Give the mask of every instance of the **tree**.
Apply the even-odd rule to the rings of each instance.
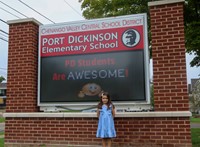
[[[83,11],[83,16],[87,19],[102,18],[107,17],[124,15],[142,13],[147,13],[148,17],[149,43],[150,41],[150,27],[149,18],[150,20],[149,13],[148,2],[152,1],[154,0],[78,0],[83,2],[81,6],[81,7]],[[186,0],[184,17],[185,21],[184,26],[185,24],[186,44],[187,52],[191,54],[194,53],[195,57],[194,58],[191,62],[191,66],[200,66],[200,14],[200,2],[197,0]]]
[[[5,80],[7,80],[2,76],[0,76],[0,83],[1,83]]]
[[[186,51],[190,54],[192,54],[192,52],[195,56],[193,60],[190,63],[191,66],[200,66],[200,30],[200,1],[194,0],[186,0],[185,9],[184,17],[185,21],[185,29],[186,47]]]
[[[83,16],[87,19],[101,18],[108,17],[125,15],[141,13],[147,13],[148,16],[149,16],[148,6],[148,2],[153,0],[125,0],[127,1],[123,0],[83,0],[83,2],[81,6],[81,7],[83,11]],[[149,17],[148,17],[148,21],[150,20]],[[148,24],[150,24],[149,22]]]
[[[195,84],[193,89],[192,90],[192,95],[190,99],[192,100],[190,100],[191,104],[192,112],[198,113],[199,110],[200,112],[200,78]]]
[[[125,0],[127,1],[121,0],[84,0],[81,7],[84,11],[83,12],[83,16],[87,19],[99,18],[115,16],[126,15],[131,14],[148,12],[148,5],[147,5],[149,0]]]

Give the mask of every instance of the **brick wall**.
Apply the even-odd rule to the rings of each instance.
[[[154,83],[154,96],[155,110],[158,111],[189,111],[189,100],[187,90],[186,68],[185,53],[184,27],[183,16],[183,3],[175,3],[172,4],[153,6],[150,7],[151,24],[152,44],[152,48],[153,68],[154,75],[153,79]]]
[[[38,25],[33,22],[23,22],[19,23],[9,24],[9,40],[8,63],[8,72],[7,87],[7,91],[6,112],[36,112],[38,111],[37,104],[37,74],[38,48],[37,50],[38,42]]]
[[[92,146],[101,145],[101,139],[95,138],[97,126],[97,118],[32,118],[8,118],[6,121],[6,132],[5,141],[7,145],[12,144],[19,144],[25,147],[33,145],[36,146],[44,145],[53,147],[58,146],[65,146],[67,147],[71,145],[90,145]],[[177,118],[115,118],[115,122],[117,134],[117,138],[113,139],[113,147],[136,147],[140,146],[145,147],[191,147],[190,132],[190,123],[188,118],[179,117]]]
[[[97,126],[97,117],[38,117],[36,116],[32,117],[26,116],[16,117],[16,115],[22,112],[38,112],[37,101],[37,55],[38,24],[33,21],[26,22],[22,21],[21,23],[10,23],[9,37],[8,86],[7,108],[6,109],[7,115],[11,112],[15,112],[12,116],[6,117],[5,134],[5,147],[18,146],[23,147],[32,146],[62,146],[89,145],[93,146],[101,144],[101,140],[95,137]],[[154,66],[154,77],[155,111],[188,111],[188,102],[186,76],[185,54],[183,22],[183,3],[170,4],[154,6],[150,6],[152,33],[153,62]],[[113,141],[114,147],[136,147],[140,146],[145,147],[191,147],[190,125],[188,116],[158,117],[125,117],[115,117],[117,136]]]

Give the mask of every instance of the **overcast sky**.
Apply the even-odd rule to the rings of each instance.
[[[51,21],[57,23],[74,21],[78,21],[83,20],[80,3],[76,0],[42,0],[38,1],[34,0],[20,0],[30,6],[34,9],[41,13],[43,15],[47,17],[50,21],[46,19],[27,7],[18,0],[0,0],[0,19],[5,20],[3,21],[13,20],[21,18],[32,17],[39,21],[40,23],[45,24],[52,24],[52,22]],[[0,39],[0,76],[5,76],[3,77],[7,78],[7,71],[8,49],[8,44],[7,42]],[[194,57],[190,55],[186,55],[187,67],[187,80],[189,84],[192,77],[193,78],[199,78],[200,71],[200,67],[198,68],[195,67],[191,68],[189,64],[189,63],[192,59]],[[0,22],[0,29],[6,32],[8,32],[9,26],[1,21]],[[6,4],[15,9],[21,13],[25,15],[26,16],[24,16],[20,14],[3,4],[1,2],[5,3]],[[0,31],[0,38],[8,39],[5,34]],[[151,78],[152,76],[152,66],[150,66],[151,72]],[[12,14],[10,14],[4,11],[8,11],[12,13]],[[11,15],[13,14],[16,15],[16,16]]]

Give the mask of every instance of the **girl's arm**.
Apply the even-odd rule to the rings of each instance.
[[[112,108],[112,113],[114,119],[115,116],[115,108]]]
[[[100,112],[98,108],[97,109],[97,116],[99,119]]]

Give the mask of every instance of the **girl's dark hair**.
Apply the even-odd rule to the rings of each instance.
[[[107,107],[109,110],[109,107],[112,103],[112,107],[115,108],[115,107],[111,101],[111,98],[108,92],[103,92],[100,97],[100,101],[98,105],[98,109],[102,109],[103,102],[102,99],[103,96],[107,96],[108,100]]]

